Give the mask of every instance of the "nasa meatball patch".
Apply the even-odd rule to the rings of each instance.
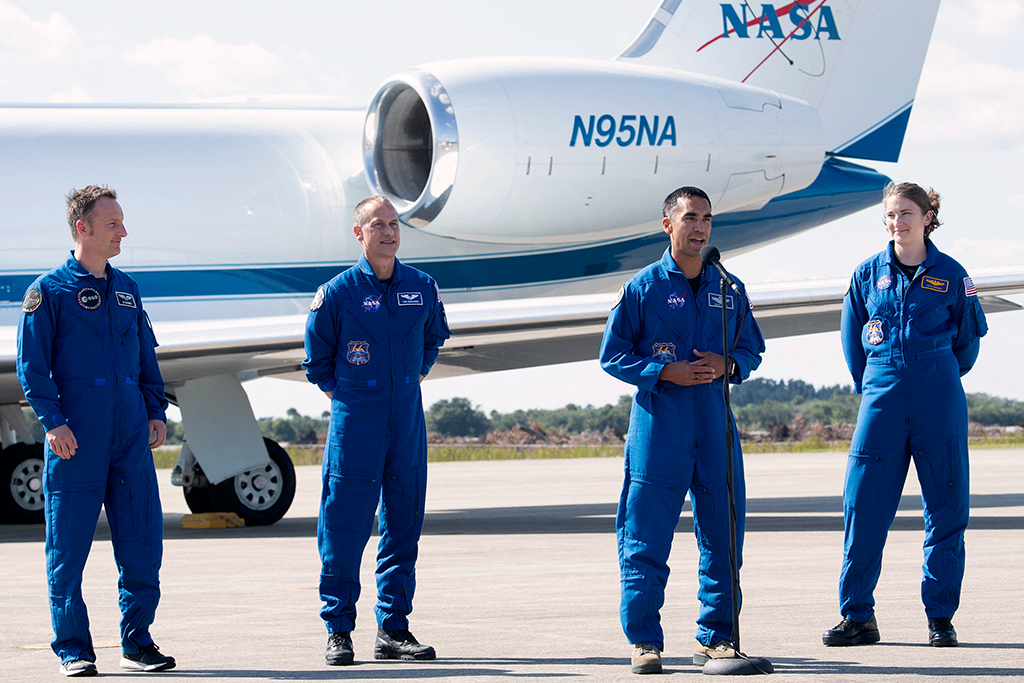
[[[98,309],[102,303],[102,298],[99,292],[95,289],[91,287],[86,287],[78,291],[77,296],[77,302],[83,309],[93,311]]]
[[[678,310],[683,308],[687,299],[684,294],[680,292],[673,292],[668,295],[666,303],[670,310]]]
[[[890,287],[892,283],[892,279],[890,275],[886,274],[878,278],[875,284],[877,290],[881,291],[886,290]]]
[[[372,296],[374,295],[367,295],[362,301],[362,307],[365,312],[377,312],[380,308],[382,295]]]
[[[22,310],[27,313],[33,312],[41,305],[42,299],[40,290],[35,288],[30,288],[26,293],[22,305]]]

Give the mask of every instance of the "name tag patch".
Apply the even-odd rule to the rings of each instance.
[[[100,294],[96,289],[90,287],[86,287],[78,291],[77,296],[77,301],[82,308],[90,311],[98,309],[102,303],[102,298]]]
[[[677,361],[677,357],[675,353],[675,347],[674,343],[654,343],[652,348],[653,354],[653,358],[658,361],[668,363]]]
[[[949,286],[949,281],[926,276],[922,277],[922,278],[922,287],[929,290],[944,293],[948,292]]]
[[[717,294],[709,292],[708,306],[714,308],[722,308],[721,293]],[[734,307],[734,300],[732,295],[726,295],[726,305],[728,310],[732,310]]]
[[[423,306],[423,297],[421,292],[401,292],[397,294],[398,306]]]
[[[132,308],[136,308],[136,303],[132,293],[115,291],[116,300],[119,306]]]

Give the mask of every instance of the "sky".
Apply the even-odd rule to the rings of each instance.
[[[467,0],[394,0],[325,2],[246,0],[139,2],[100,0],[92,3],[0,0],[0,103],[158,103],[263,101],[309,103],[364,108],[386,77],[423,63],[443,59],[517,55],[610,59],[630,43],[661,0],[521,0],[504,4]],[[1024,191],[1018,181],[1024,156],[1024,41],[1024,3],[1017,0],[942,0],[899,163],[867,163],[891,177],[933,187],[943,194],[942,225],[932,238],[970,271],[993,266],[1024,266]],[[612,403],[632,388],[602,373],[595,360],[581,363],[429,381],[423,385],[424,405],[462,395],[487,412]],[[887,240],[879,206],[724,262],[747,283],[847,277],[858,263],[885,247]],[[798,379],[817,385],[850,384],[837,332],[769,341],[757,377],[779,380]],[[964,379],[965,390],[1024,400],[1024,364],[1020,359],[1023,311],[992,315],[977,365]],[[329,404],[313,385],[264,378],[246,384],[257,417],[283,416],[290,407],[318,416]]]

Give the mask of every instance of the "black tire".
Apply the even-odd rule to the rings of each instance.
[[[184,498],[191,512],[197,514],[217,511],[214,506],[213,498],[212,494],[213,486],[194,486],[183,488]]]
[[[0,451],[0,523],[15,524],[44,524],[44,498],[42,486],[42,478],[45,467],[43,445],[18,443]]]
[[[247,526],[261,526],[273,524],[283,517],[293,501],[296,484],[294,467],[288,455],[281,446],[271,439],[264,437],[264,442],[271,460],[269,464],[248,470],[210,488],[212,501],[219,511],[231,511],[243,518]]]

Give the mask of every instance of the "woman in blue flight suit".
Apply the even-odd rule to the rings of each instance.
[[[879,642],[873,599],[887,533],[895,516],[912,456],[921,485],[925,518],[924,571],[921,592],[929,625],[929,643],[941,647],[959,644],[950,620],[958,606],[964,567],[964,533],[969,519],[969,485],[967,404],[960,378],[972,368],[987,326],[974,285],[961,265],[937,249],[928,237],[938,227],[939,195],[911,183],[886,186],[884,198],[885,224],[893,240],[886,249],[857,267],[844,300],[841,326],[844,351],[861,403],[849,458],[844,495],[845,542],[839,594],[842,622],[823,634],[823,643],[832,647]]]

